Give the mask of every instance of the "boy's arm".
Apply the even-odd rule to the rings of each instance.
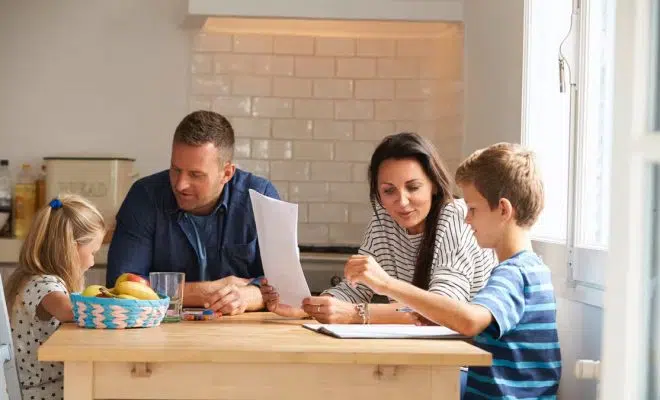
[[[447,327],[466,336],[475,336],[483,331],[492,321],[493,317],[487,308],[481,306],[455,300],[442,295],[431,293],[399,280],[392,280],[386,294],[399,302],[407,305],[426,318],[434,322]]]
[[[497,329],[493,334],[496,338],[500,338],[513,329],[519,324],[525,310],[525,286],[522,274],[518,266],[507,264],[501,264],[494,269],[485,287],[475,295],[471,303],[476,306],[488,310],[494,322]]]
[[[523,278],[518,266],[500,264],[493,272],[487,284],[475,297],[471,303],[464,303],[436,294],[425,291],[412,285],[389,276],[371,257],[352,256],[345,266],[345,278],[353,285],[363,283],[373,288],[375,292],[386,295],[401,303],[408,305],[424,317],[434,322],[445,326],[467,336],[474,336],[482,332],[494,321],[498,331],[497,337],[501,337],[517,325],[522,317],[525,307]]]

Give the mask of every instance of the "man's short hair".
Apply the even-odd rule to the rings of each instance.
[[[515,211],[516,221],[519,226],[528,227],[533,226],[544,207],[544,190],[542,180],[535,162],[535,157],[534,153],[518,144],[506,143],[499,143],[476,151],[460,164],[456,173],[456,180],[458,184],[472,184],[476,189],[488,202],[491,209],[495,209],[499,203],[500,199],[505,198],[510,201]]]
[[[178,125],[175,131],[173,141],[193,146],[200,146],[209,143],[213,143],[215,147],[219,149],[222,161],[232,161],[235,141],[233,128],[228,120],[220,114],[212,111],[200,110],[188,114]]]

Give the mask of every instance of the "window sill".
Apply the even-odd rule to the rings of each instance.
[[[603,308],[603,299],[604,289],[596,282],[592,282],[569,279],[568,252],[567,246],[563,243],[559,243],[555,241],[533,240],[533,248],[551,270],[553,283],[556,296],[569,300],[596,307]],[[582,272],[595,268],[603,268],[602,264],[598,266],[590,265],[580,265],[579,262],[584,262],[585,258],[580,258],[577,265],[574,266],[574,271]]]

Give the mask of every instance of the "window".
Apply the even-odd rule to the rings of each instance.
[[[612,183],[616,189],[611,192],[610,230],[604,315],[600,394],[602,400],[637,399],[660,399],[660,347],[657,342],[660,331],[660,196],[660,168],[659,81],[658,48],[660,44],[660,2],[656,0],[627,0],[616,2],[616,37],[614,117],[612,152]]]
[[[583,40],[584,48],[582,60],[583,68],[581,80],[578,90],[581,96],[578,109],[580,122],[577,129],[578,149],[577,155],[580,162],[577,168],[577,199],[576,244],[581,247],[607,249],[609,221],[610,161],[612,130],[612,118],[614,50],[614,0],[594,0],[583,3],[587,7],[583,10],[584,18]]]
[[[568,281],[602,290],[609,237],[610,187],[613,88],[615,0],[556,0],[551,2],[527,0],[526,5],[526,45],[523,124],[524,128],[523,142],[536,152],[542,172],[546,191],[545,209],[532,233],[536,240],[561,244],[569,262]]]
[[[572,0],[556,0],[552,1],[527,1],[525,78],[523,112],[524,118],[524,143],[535,151],[541,169],[546,197],[544,210],[533,230],[534,236],[542,240],[565,242],[567,229],[567,208],[568,188],[570,95],[568,91],[563,93],[559,91],[558,50],[571,25]]]
[[[648,299],[648,307],[649,333],[647,337],[648,349],[648,357],[646,361],[648,368],[647,374],[648,388],[648,399],[660,399],[660,345],[657,339],[660,334],[660,252],[659,246],[650,245],[646,250],[649,262],[647,273],[647,279],[650,284],[643,296]],[[652,169],[647,195],[650,199],[650,206],[645,211],[645,215],[650,221],[648,232],[651,239],[648,243],[657,243],[660,238],[660,217],[657,212],[660,206],[660,167],[657,161]],[[656,111],[656,118],[660,116]],[[656,130],[659,128],[656,121]]]

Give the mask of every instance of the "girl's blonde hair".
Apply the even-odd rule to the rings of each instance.
[[[5,292],[8,309],[11,315],[17,296],[22,288],[31,277],[38,275],[54,275],[60,278],[69,292],[81,291],[83,284],[83,273],[79,265],[77,246],[88,244],[99,235],[103,235],[106,229],[103,216],[93,204],[83,197],[75,194],[67,194],[55,199],[38,211],[35,216],[30,229],[21,247],[18,266],[8,279]]]

